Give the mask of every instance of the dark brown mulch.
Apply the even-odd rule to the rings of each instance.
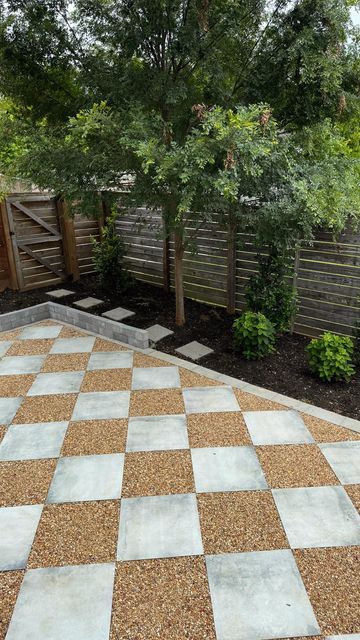
[[[350,383],[323,383],[312,376],[307,369],[305,350],[308,338],[297,335],[285,335],[278,338],[276,352],[261,361],[247,361],[233,351],[231,328],[233,318],[228,316],[225,310],[189,300],[185,303],[187,322],[183,328],[176,327],[174,321],[174,294],[167,294],[157,287],[139,282],[123,295],[110,297],[98,288],[95,277],[87,277],[76,283],[69,283],[62,285],[74,291],[74,295],[57,302],[71,306],[73,302],[89,295],[102,299],[105,303],[92,311],[98,315],[116,306],[122,306],[135,312],[135,316],[129,318],[128,324],[142,328],[146,328],[157,323],[175,331],[174,335],[163,340],[156,346],[161,351],[177,355],[174,349],[191,341],[196,340],[214,349],[214,354],[201,359],[200,363],[204,366],[312,404],[355,418],[360,419],[360,371]],[[0,314],[37,304],[49,300],[45,288],[21,293],[8,290],[0,294]]]

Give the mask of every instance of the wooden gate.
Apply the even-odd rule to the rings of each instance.
[[[57,209],[55,199],[45,195],[32,194],[25,194],[13,195],[6,200],[6,205],[9,228],[18,283],[20,290],[26,290],[44,286],[51,286],[62,282],[66,278],[61,234]]]

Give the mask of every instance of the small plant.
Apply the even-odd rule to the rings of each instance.
[[[247,311],[242,314],[239,318],[235,320],[233,324],[234,338],[234,345],[236,350],[241,350],[245,358],[249,360],[254,359],[260,359],[274,351],[275,339],[275,330],[273,325],[262,313]]]
[[[121,238],[116,231],[116,211],[113,211],[106,221],[102,231],[102,236],[100,242],[92,237],[94,266],[98,275],[100,286],[109,292],[118,293],[124,292],[129,286],[131,282],[130,276],[124,265],[124,245]]]
[[[258,255],[259,271],[250,278],[249,284],[245,291],[245,295],[248,308],[252,311],[263,313],[273,324],[278,332],[288,331],[297,308],[297,297],[294,288],[289,284],[288,279],[292,274],[292,270],[289,259],[285,256],[272,253],[269,256],[264,256]]]
[[[355,369],[352,363],[352,359],[354,351],[354,341],[349,337],[341,336],[327,332],[320,337],[312,340],[306,348],[310,370],[322,380],[330,381],[349,381],[355,373]]]
[[[360,367],[360,320],[356,320],[353,330],[354,350],[353,361],[357,367]]]

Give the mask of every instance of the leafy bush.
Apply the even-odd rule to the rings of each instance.
[[[129,286],[131,282],[130,276],[124,265],[124,245],[121,239],[117,233],[115,225],[116,221],[116,212],[114,211],[107,219],[102,231],[102,236],[100,242],[92,237],[93,247],[93,253],[95,270],[98,275],[100,285],[109,292],[120,293],[124,292]]]
[[[235,349],[241,351],[246,359],[255,359],[262,358],[274,351],[275,337],[275,330],[273,325],[262,313],[247,311],[234,321],[233,325],[234,337],[234,343]]]
[[[354,349],[354,345],[353,341],[350,337],[342,336],[326,332],[320,338],[311,340],[310,344],[306,348],[308,356],[309,366],[312,372],[317,375],[320,379],[328,381],[340,381],[342,380],[349,381],[356,371],[352,364],[352,360]]]
[[[292,269],[289,260],[286,256],[270,254],[269,256],[257,256],[259,264],[259,271],[250,278],[249,284],[245,291],[245,296],[249,310],[263,313],[273,324],[278,332],[283,332],[290,329],[292,319],[296,311],[297,303],[297,297],[294,288],[287,282],[287,278],[291,275]]]
[[[358,320],[355,324],[353,329],[354,347],[354,351],[353,360],[356,366],[360,366],[360,320]]]

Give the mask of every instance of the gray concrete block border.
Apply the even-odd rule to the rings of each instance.
[[[75,326],[97,337],[104,337],[115,342],[119,342],[124,346],[130,345],[132,349],[194,372],[243,391],[281,404],[295,410],[318,418],[360,434],[360,420],[344,416],[275,392],[220,373],[197,364],[169,354],[150,348],[148,332],[143,330],[53,302],[48,302],[31,307],[0,315],[0,331],[7,331],[46,319],[57,320],[71,326]]]

